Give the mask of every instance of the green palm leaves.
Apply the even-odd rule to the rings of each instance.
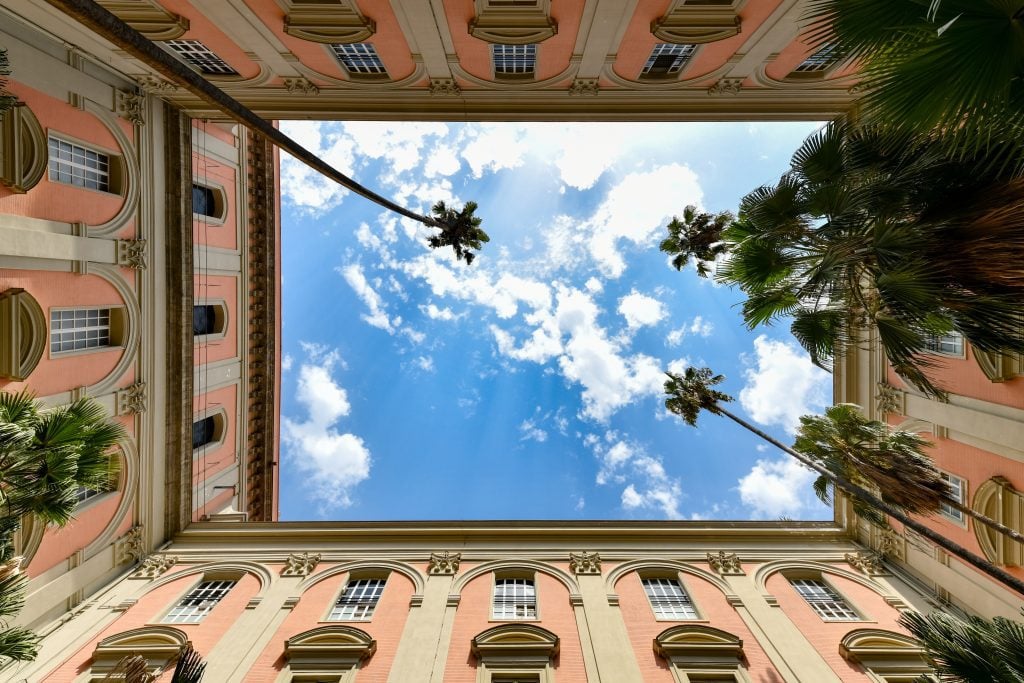
[[[691,204],[684,208],[683,218],[674,217],[667,227],[669,234],[660,244],[660,250],[673,256],[671,262],[677,270],[681,270],[692,257],[695,261],[697,275],[707,278],[716,259],[726,253],[728,247],[722,240],[723,231],[734,219],[729,212],[721,212],[713,215],[703,212],[698,213],[697,208]]]
[[[7,81],[4,77],[11,74],[7,53],[7,50],[0,50],[0,118],[2,118],[5,111],[11,108],[17,102],[17,98],[6,91]]]
[[[942,612],[935,612],[926,616],[913,612],[903,612],[899,622],[923,644],[940,681],[954,683],[1021,683],[1024,679],[1024,624],[999,617],[990,621],[976,617],[961,619]]]
[[[480,250],[485,242],[489,242],[489,236],[479,227],[483,220],[475,215],[478,204],[469,200],[459,212],[449,207],[443,201],[439,201],[432,208],[433,219],[441,229],[441,234],[428,236],[428,245],[432,248],[452,246],[457,260],[463,259],[470,266],[477,254],[470,250]]]
[[[668,380],[664,384],[665,393],[669,396],[664,400],[666,409],[682,417],[688,425],[695,426],[701,410],[706,410],[714,414],[722,414],[719,402],[732,402],[732,396],[712,388],[726,379],[721,375],[715,375],[708,367],[696,368],[691,366],[686,368],[682,376],[667,371]]]

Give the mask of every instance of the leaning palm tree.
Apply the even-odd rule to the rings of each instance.
[[[475,256],[468,248],[478,248],[487,236],[479,227],[481,219],[473,217],[477,204],[469,201],[460,212],[445,212],[439,217],[428,217],[400,205],[369,189],[327,163],[278,129],[272,122],[265,119],[205,79],[202,75],[171,55],[116,16],[92,0],[49,0],[50,3],[179,86],[210,105],[229,118],[241,124],[319,173],[355,193],[391,211],[441,231],[441,235],[428,238],[430,247],[451,246],[456,249],[456,256],[470,264]]]
[[[719,281],[738,285],[747,296],[741,311],[749,328],[791,317],[791,331],[817,365],[829,369],[835,356],[848,345],[859,343],[859,330],[873,328],[892,368],[916,387],[933,397],[945,394],[927,375],[937,361],[925,353],[936,337],[958,331],[979,351],[1024,353],[1024,329],[1020,307],[1024,287],[1024,180],[1008,181],[977,166],[949,160],[929,142],[920,142],[900,155],[886,151],[880,131],[837,120],[810,136],[794,154],[789,171],[773,186],[763,186],[742,199],[739,219],[722,234],[731,256],[718,268]]]
[[[841,474],[834,473],[815,459],[789,447],[722,406],[733,400],[731,396],[713,387],[724,381],[723,375],[716,375],[708,368],[688,367],[682,375],[667,372],[665,408],[678,415],[690,426],[696,426],[700,413],[705,410],[713,414],[726,417],[788,454],[805,466],[822,476],[834,487],[841,490],[882,514],[888,515],[1020,594],[1024,597],[1024,582],[979,556],[912,518],[905,510],[846,478]]]
[[[1018,175],[1024,172],[1024,0],[810,0],[805,18],[809,24],[808,39],[819,48],[827,48],[832,58],[857,61],[860,96],[858,104],[859,116],[899,134],[928,135],[937,130],[945,132],[943,142],[956,157],[986,156],[1010,165]]]
[[[682,219],[675,216],[667,227],[669,235],[659,245],[661,251],[672,255],[671,264],[676,270],[680,270],[693,258],[698,276],[708,278],[715,260],[727,252],[727,247],[722,238],[723,231],[734,220],[730,212],[721,212],[714,214],[698,211],[695,205],[687,205],[684,210]]]
[[[1001,617],[988,620],[973,616],[962,619],[944,612],[934,612],[926,616],[915,612],[903,612],[898,622],[921,642],[939,680],[945,683],[1021,683],[1024,679],[1024,624]]]
[[[151,673],[148,661],[142,656],[138,654],[124,656],[104,678],[104,683],[154,683],[160,675]],[[169,683],[200,683],[205,672],[206,664],[190,643],[187,643],[178,655],[174,670]]]

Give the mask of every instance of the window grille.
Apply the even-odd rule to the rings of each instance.
[[[330,46],[335,56],[348,72],[355,74],[386,75],[387,72],[373,45],[368,43],[354,43],[350,44],[331,44]]]
[[[53,181],[108,192],[110,191],[110,158],[106,155],[50,135],[48,139],[49,159],[49,179]]]
[[[660,43],[654,47],[640,74],[642,75],[652,76],[678,74],[692,57],[696,50],[697,45],[689,44],[680,44]]]
[[[950,497],[954,500],[962,504],[965,502],[965,481],[958,476],[943,472],[940,472],[940,477],[948,484],[950,491]],[[940,510],[943,515],[961,524],[965,522],[965,513],[945,503],[940,502]]]
[[[214,191],[210,188],[195,184],[192,184],[192,209],[193,213],[211,217],[218,217],[216,206]]]
[[[385,579],[373,578],[371,579],[359,579],[348,583],[334,605],[328,618],[330,621],[353,620],[365,620],[371,617],[384,589]]]
[[[844,599],[822,581],[811,579],[795,579],[790,581],[795,589],[821,618],[826,621],[841,621],[860,620],[859,616],[851,609]]]
[[[77,488],[76,499],[79,504],[100,495],[105,492],[84,486],[80,486]]]
[[[837,46],[833,44],[829,44],[824,46],[808,57],[794,69],[794,73],[817,73],[825,71],[834,65],[838,58],[836,52]]]
[[[212,305],[193,305],[193,336],[199,336],[213,334],[217,332],[216,319],[216,306]]]
[[[63,353],[112,346],[110,330],[111,308],[77,308],[75,309],[51,310],[50,333],[50,353]]]
[[[494,68],[495,74],[506,75],[533,75],[536,68],[537,44],[515,45],[493,44],[492,49]]]
[[[533,579],[517,578],[495,579],[493,602],[493,618],[498,619],[535,619],[537,615],[536,591]]]
[[[168,40],[161,43],[177,56],[203,74],[217,75],[238,75],[237,71],[198,40]]]
[[[677,580],[665,578],[644,578],[642,581],[644,589],[656,617],[666,619],[696,619],[698,615],[690,597]]]
[[[203,581],[178,602],[164,618],[162,623],[199,623],[231,589],[237,581],[229,580],[217,580],[215,581]]]
[[[214,441],[215,429],[215,418],[211,416],[195,422],[193,422],[192,431],[192,446],[193,450],[200,448]]]
[[[964,353],[964,338],[962,334],[958,332],[952,332],[947,334],[933,336],[926,341],[926,348],[931,352],[940,354],[961,357]]]

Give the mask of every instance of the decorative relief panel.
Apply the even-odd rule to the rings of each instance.
[[[713,85],[707,91],[709,95],[738,94],[742,88],[744,78],[721,78]]]
[[[136,125],[144,125],[143,109],[145,98],[143,95],[133,92],[122,90],[115,90],[115,110],[118,115],[130,122]]]
[[[879,382],[877,386],[878,392],[875,397],[877,410],[880,416],[883,416],[890,413],[899,414],[904,414],[905,408],[905,393],[894,387],[886,382]]]
[[[123,535],[115,541],[115,548],[116,562],[120,564],[133,563],[142,559],[145,555],[145,542],[142,525],[136,525],[131,528]]]
[[[535,44],[553,37],[557,32],[557,24],[549,15],[549,0],[538,0],[532,3],[528,2],[510,3],[487,0],[476,0],[476,14],[469,24],[469,33],[474,37],[489,43],[512,45]]]
[[[570,569],[573,573],[578,575],[593,574],[601,574],[601,560],[599,554],[596,552],[589,553],[584,551],[579,553],[570,553],[570,561],[569,565]]]
[[[151,40],[157,41],[170,40],[181,37],[190,27],[189,19],[167,11],[151,0],[97,0],[99,4]]]
[[[456,96],[461,95],[461,88],[454,79],[449,79],[444,78],[440,79],[431,79],[429,85],[429,91],[431,95]]]
[[[887,573],[882,562],[882,556],[876,552],[860,552],[856,553],[845,553],[845,560],[854,568],[869,576],[875,576],[882,575]]]
[[[319,95],[320,91],[318,87],[306,78],[298,77],[294,78],[287,78],[283,79],[283,84],[286,90],[291,93],[300,93],[306,95]]]
[[[285,577],[304,577],[310,574],[320,561],[322,556],[320,553],[312,554],[305,552],[301,554],[290,554],[286,560],[285,567],[281,570],[281,575]]]
[[[147,241],[143,239],[134,239],[120,240],[117,240],[117,251],[118,265],[136,270],[142,270],[147,268],[146,255],[146,249]]]
[[[461,553],[450,553],[446,551],[442,553],[431,553],[428,568],[428,574],[433,575],[454,575],[458,570],[461,559]]]
[[[598,79],[574,79],[567,92],[571,95],[589,95],[594,96],[599,93],[599,84]]]
[[[176,563],[178,558],[176,556],[160,555],[159,554],[147,557],[136,570],[127,578],[134,579],[153,579],[160,576]]]
[[[328,44],[342,44],[364,42],[375,33],[375,21],[363,16],[353,0],[281,0],[286,12],[284,24],[284,33],[309,41]]]
[[[122,389],[118,390],[116,395],[117,415],[126,415],[137,414],[145,412],[147,408],[146,399],[146,383],[140,380]]]
[[[744,575],[745,573],[742,568],[738,555],[735,553],[728,554],[720,550],[717,554],[708,553],[707,560],[713,570],[722,575]]]
[[[665,15],[651,23],[651,31],[659,39],[667,43],[682,44],[700,44],[714,42],[735,36],[741,32],[741,21],[734,4],[701,4],[677,0]]]

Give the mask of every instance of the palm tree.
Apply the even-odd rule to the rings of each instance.
[[[883,499],[842,475],[831,471],[815,459],[793,449],[724,408],[723,404],[733,401],[732,396],[713,388],[724,380],[723,375],[716,375],[708,368],[687,367],[683,375],[668,372],[665,387],[666,396],[665,405],[668,410],[680,416],[689,426],[696,426],[700,413],[705,410],[714,414],[726,417],[793,457],[805,466],[823,476],[834,487],[842,490],[865,505],[892,517],[953,554],[1024,596],[1024,582],[910,517],[903,509]]]
[[[7,81],[4,77],[10,75],[11,73],[6,49],[0,51],[0,119],[2,119],[4,112],[12,108],[18,99],[6,91]]]
[[[811,0],[805,18],[809,23],[808,39],[819,47],[827,47],[833,57],[857,60],[862,94],[858,103],[860,117],[899,133],[925,136],[936,130],[944,131],[944,143],[957,157],[988,156],[1011,164],[1018,175],[1024,172],[1024,0]]]
[[[997,616],[991,621],[973,616],[962,619],[944,612],[934,612],[926,616],[915,612],[903,612],[898,622],[921,642],[940,681],[948,683],[1021,683],[1024,679],[1024,624]]]
[[[45,409],[27,393],[0,393],[0,563],[0,657],[21,660],[35,659],[38,637],[27,629],[10,626],[9,622],[21,609],[27,577],[18,571],[23,558],[15,557],[12,537],[25,515],[32,514],[47,523],[63,526],[71,520],[82,487],[100,491],[109,490],[116,480],[116,470],[109,452],[125,435],[124,427],[108,420],[102,406],[89,399],[82,399],[60,407]]]
[[[660,250],[673,256],[671,263],[676,270],[681,270],[692,257],[695,261],[696,271],[699,276],[707,278],[716,259],[727,252],[727,246],[722,240],[723,231],[733,220],[733,216],[728,212],[721,212],[714,214],[703,212],[698,213],[694,205],[685,206],[682,220],[674,216],[667,228],[670,235],[660,243]]]
[[[364,186],[336,169],[283,133],[271,122],[263,118],[205,79],[202,75],[171,55],[107,10],[91,0],[49,0],[53,5],[184,89],[278,147],[321,174],[353,192],[389,210],[428,226],[442,231],[440,236],[431,236],[428,243],[431,247],[450,246],[456,249],[456,256],[470,264],[475,256],[466,248],[479,248],[487,239],[486,233],[479,229],[481,219],[472,216],[477,206],[475,202],[468,202],[460,212],[443,212],[442,217],[428,217],[399,205]]]
[[[112,671],[105,676],[104,681],[123,683],[154,683],[158,676],[150,673],[148,661],[141,655],[136,654],[126,656],[119,661]],[[169,683],[200,683],[205,672],[206,664],[190,643],[187,643],[178,655],[174,671]]]
[[[717,270],[720,281],[738,285],[747,296],[741,312],[750,329],[790,315],[792,333],[819,366],[829,369],[833,358],[848,345],[857,343],[859,330],[872,326],[891,365],[898,373],[929,396],[945,396],[926,374],[936,361],[925,353],[936,337],[958,331],[979,351],[1024,352],[1024,327],[1019,306],[1024,287],[1024,180],[1007,181],[980,167],[948,160],[929,142],[921,142],[899,155],[886,151],[881,131],[841,121],[829,124],[808,138],[794,154],[789,171],[773,186],[763,186],[742,199],[739,219],[722,234],[731,256]]]

